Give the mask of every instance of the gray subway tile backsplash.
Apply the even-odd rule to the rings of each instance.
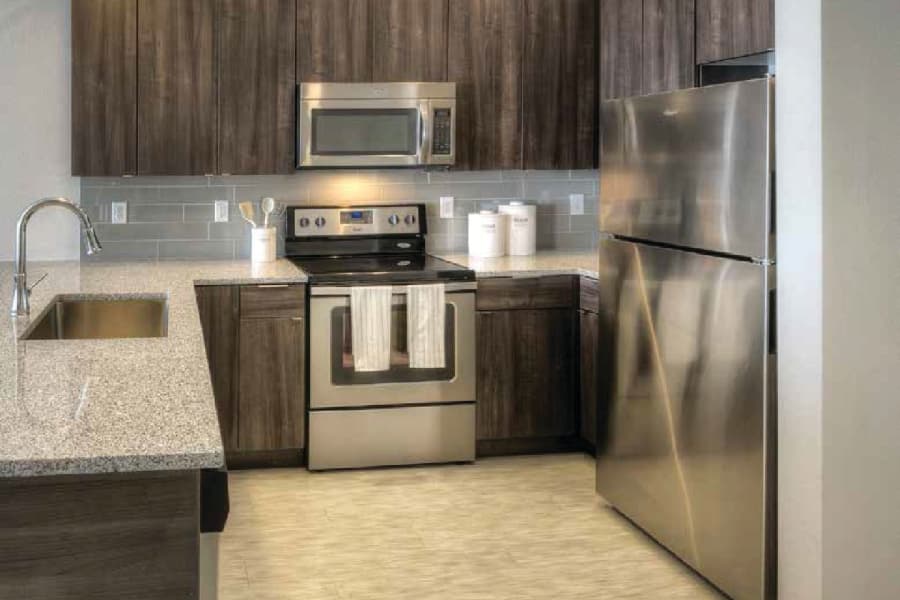
[[[538,246],[542,249],[593,249],[597,239],[598,188],[596,171],[486,171],[472,172],[405,170],[365,171],[315,171],[290,175],[256,176],[92,178],[81,179],[81,203],[97,223],[98,234],[104,244],[104,252],[90,260],[131,260],[242,258],[249,256],[249,226],[242,220],[236,203],[246,200],[255,201],[270,195],[282,203],[293,205],[323,205],[425,202],[429,219],[428,249],[435,252],[462,252],[466,250],[468,213],[516,200],[538,205]],[[112,201],[128,201],[128,224],[109,224]],[[214,203],[217,199],[229,201],[229,222],[214,223]],[[568,195],[574,193],[584,194],[585,215],[570,215]],[[439,218],[439,197],[454,196],[454,218]],[[279,239],[279,252],[283,252],[283,239]]]

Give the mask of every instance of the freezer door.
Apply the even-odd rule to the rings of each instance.
[[[611,234],[736,255],[774,260],[771,188],[773,161],[773,117],[774,79],[768,78],[603,102],[601,109],[602,126],[600,184],[600,230]]]
[[[600,347],[601,414],[598,425],[597,490],[612,505],[731,596],[738,599],[765,597],[766,540],[773,541],[774,519],[765,509],[773,507],[774,487],[767,487],[766,475],[774,466],[774,448],[767,439],[774,433],[774,347],[768,337],[769,290],[775,269],[742,261],[615,240],[603,240],[600,251],[600,331],[606,332]]]

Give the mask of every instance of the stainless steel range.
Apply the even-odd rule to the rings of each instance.
[[[286,254],[309,275],[309,346],[308,465],[311,470],[472,461],[475,456],[475,272],[425,254],[426,215],[424,205],[350,207],[290,207],[287,217]],[[358,370],[354,365],[353,322],[350,298],[353,288],[390,285],[390,362],[381,370]],[[419,369],[412,363],[407,345],[408,293],[410,286],[443,283],[443,363]]]

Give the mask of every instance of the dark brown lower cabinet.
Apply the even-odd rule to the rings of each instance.
[[[304,349],[304,317],[283,318],[240,319],[239,348],[239,446],[241,450],[257,451],[302,448],[304,431],[304,395],[303,391]]]
[[[598,379],[598,364],[599,318],[597,313],[580,309],[580,437],[592,451],[596,448],[597,435]]]
[[[576,437],[576,338],[575,311],[567,308],[551,309],[480,311],[476,315],[477,345],[477,435],[482,454],[562,449]]]
[[[195,290],[204,338],[211,379],[223,442],[226,451],[236,450],[238,446],[237,377],[238,373],[238,321],[239,299],[238,288],[234,286],[197,286]]]

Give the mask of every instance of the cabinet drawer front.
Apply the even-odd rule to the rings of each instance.
[[[577,300],[578,281],[576,277],[567,275],[526,278],[495,278],[479,280],[476,298],[476,310],[542,309],[540,308],[573,308]]]
[[[586,277],[582,277],[580,281],[580,296],[579,305],[580,309],[595,313],[599,313],[599,293],[598,280]]]
[[[303,317],[305,312],[305,285],[281,285],[268,285],[242,286],[240,293],[240,314],[241,318]]]

